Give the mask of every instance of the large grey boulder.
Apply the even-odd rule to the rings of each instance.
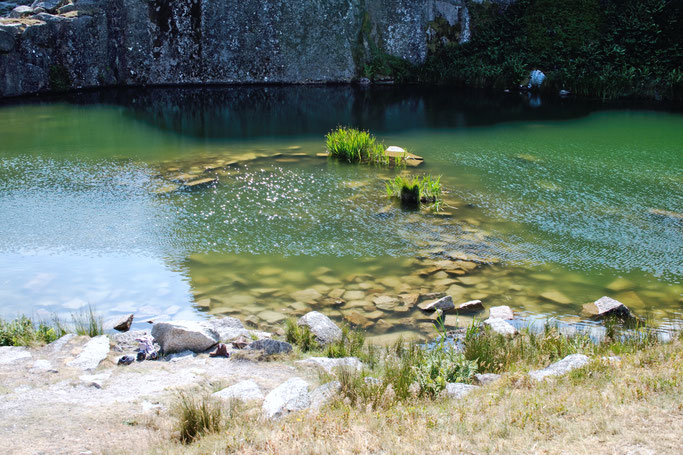
[[[307,365],[319,367],[323,369],[329,373],[333,373],[338,368],[345,368],[357,370],[361,370],[363,366],[362,362],[355,357],[336,358],[318,357],[312,357],[295,362],[303,365]]]
[[[209,329],[214,331],[218,334],[220,342],[227,343],[232,341],[242,336],[249,338],[250,334],[248,330],[244,328],[243,324],[239,319],[232,317],[225,317],[221,318],[213,318],[202,322],[201,325]]]
[[[501,375],[493,373],[483,373],[479,374],[474,374],[474,381],[479,385],[485,385],[493,383],[497,381],[501,378]]]
[[[194,352],[202,352],[208,350],[218,342],[220,338],[219,334],[214,330],[206,326],[201,323],[189,321],[173,321],[156,323],[152,326],[152,335],[161,348],[164,354],[167,354],[190,350]]]
[[[516,335],[517,331],[514,326],[513,326],[505,320],[500,318],[489,318],[483,322],[493,331],[499,334],[507,336],[511,336]]]
[[[623,319],[627,319],[631,317],[631,312],[624,304],[612,298],[604,296],[592,303],[587,304],[583,306],[583,312],[593,318],[617,317]]]
[[[419,304],[419,308],[424,311],[433,311],[440,310],[444,312],[454,311],[455,307],[452,297],[449,294],[433,302],[426,302]]]
[[[318,410],[328,403],[340,392],[341,388],[341,383],[338,381],[333,381],[320,386],[313,390],[310,395],[311,399],[310,410]]]
[[[41,8],[51,13],[55,13],[59,6],[66,0],[35,0],[31,6],[34,9]]]
[[[447,383],[446,387],[442,393],[448,397],[457,399],[462,398],[478,388],[477,386],[468,384],[460,383]]]
[[[89,340],[84,346],[76,358],[70,361],[67,365],[76,368],[83,370],[92,370],[96,369],[100,362],[106,358],[110,349],[110,339],[105,335],[100,335]]]
[[[265,338],[267,339],[263,339],[255,341],[248,346],[247,349],[252,350],[258,350],[262,351],[266,355],[284,354],[288,353],[292,351],[292,345],[286,342]]]
[[[2,346],[0,349],[0,364],[9,364],[22,359],[27,359],[32,357],[30,351],[25,347],[6,346]]]
[[[308,383],[299,377],[294,377],[274,389],[266,396],[262,406],[263,415],[270,419],[278,419],[286,415],[291,412],[307,409],[311,404],[311,398]]]
[[[214,393],[213,396],[214,396],[223,400],[238,400],[243,402],[247,402],[257,400],[263,400],[264,396],[257,383],[253,379],[242,381],[232,386],[226,388]]]
[[[529,376],[538,381],[546,379],[547,377],[563,375],[575,369],[583,367],[589,363],[589,357],[582,354],[573,354],[567,356],[561,360],[552,364],[545,368],[540,370],[530,371]]]
[[[311,311],[298,320],[298,325],[301,326],[308,327],[320,345],[325,346],[341,339],[342,335],[342,331],[330,318],[319,312],[315,311]]]

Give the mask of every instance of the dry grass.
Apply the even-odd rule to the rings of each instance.
[[[296,414],[277,422],[262,421],[255,409],[230,418],[231,422],[218,434],[207,436],[188,446],[166,441],[150,453],[331,454],[396,453],[541,454],[680,454],[683,429],[683,402],[681,394],[683,379],[683,343],[678,340],[666,345],[655,345],[625,356],[619,364],[597,359],[586,367],[556,380],[537,385],[521,372],[508,374],[498,383],[480,389],[461,400],[416,400],[385,409],[371,410],[347,406],[340,402],[318,414]]]

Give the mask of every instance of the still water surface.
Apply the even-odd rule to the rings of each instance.
[[[518,311],[576,320],[583,304],[608,294],[665,325],[679,322],[683,306],[683,123],[681,113],[590,105],[556,100],[534,107],[523,97],[424,89],[327,87],[240,87],[213,89],[158,89],[92,93],[57,100],[0,106],[0,316],[12,317],[22,313],[40,317],[72,312],[91,305],[107,317],[135,311],[138,318],[200,318],[210,314],[232,314],[264,328],[279,326],[283,317],[315,309],[365,327],[373,335],[407,332],[427,336],[432,330],[428,318],[416,310],[374,305],[376,296],[413,292],[448,291],[462,301],[480,297],[487,306],[506,303]],[[324,150],[324,134],[339,123],[369,129],[388,145],[399,145],[425,158],[423,167],[401,171],[340,164],[314,156]],[[441,174],[449,216],[403,211],[385,198],[384,181],[400,172]],[[419,257],[433,257],[449,251],[462,251],[501,261],[469,273],[466,278],[419,275]],[[191,190],[178,188],[178,176],[189,174],[219,179],[217,184]],[[337,303],[340,292],[357,291]]]

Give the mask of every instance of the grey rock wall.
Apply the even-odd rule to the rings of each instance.
[[[469,21],[464,0],[88,0],[61,0],[47,13],[34,1],[34,12],[24,17],[0,17],[0,97],[73,88],[119,85],[243,83],[307,83],[348,82],[358,77],[371,47],[417,64],[426,58],[430,33],[430,22],[441,15],[452,25],[461,27]]]

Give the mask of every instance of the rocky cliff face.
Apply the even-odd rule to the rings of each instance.
[[[467,40],[469,36],[469,18],[464,0],[90,0],[48,0],[15,7],[18,2],[1,2],[7,17],[0,18],[0,97],[73,88],[115,85],[243,83],[305,83],[348,82],[361,76],[366,62],[378,54],[394,56],[417,64],[425,59],[431,42],[447,39]]]

